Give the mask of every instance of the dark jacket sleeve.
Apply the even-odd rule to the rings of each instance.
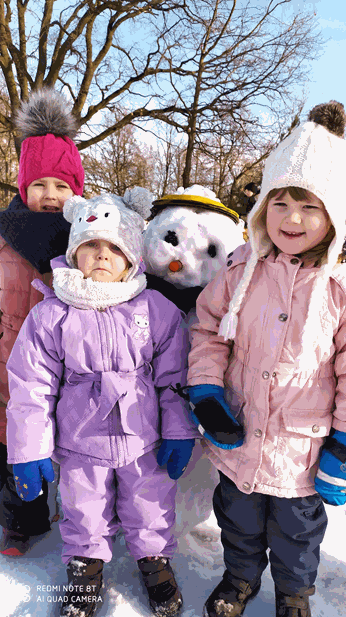
[[[189,348],[189,333],[181,313],[172,303],[168,302],[162,297],[157,299],[153,296],[155,307],[152,312],[156,311],[156,321],[158,325],[153,334],[154,352],[152,363],[154,382],[158,394],[161,418],[161,433],[163,438],[170,439],[178,439],[199,438],[200,434],[191,420],[188,402],[170,387],[175,387],[178,383],[184,386],[186,382],[187,372],[187,360]]]

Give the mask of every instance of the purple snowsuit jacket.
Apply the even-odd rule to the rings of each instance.
[[[9,379],[10,401],[7,407],[8,463],[27,462],[53,456],[58,462],[64,456],[77,458],[87,463],[114,468],[126,465],[157,446],[160,439],[186,439],[200,436],[190,419],[187,403],[169,387],[178,383],[185,384],[186,380],[189,339],[182,314],[169,300],[154,290],[145,290],[133,299],[103,310],[83,310],[72,307],[59,300],[51,289],[37,282],[46,297],[31,310],[20,331],[7,364]]]

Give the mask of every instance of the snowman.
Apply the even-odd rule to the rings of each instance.
[[[199,185],[194,185],[186,189],[179,188],[175,194],[165,196],[153,202],[151,219],[145,233],[144,250],[144,260],[146,264],[146,272],[173,284],[177,288],[205,287],[227,260],[227,254],[244,242],[243,238],[244,224],[239,218],[238,214],[221,203],[212,191]]]
[[[144,257],[148,286],[158,290],[186,313],[186,320],[189,327],[196,321],[196,301],[199,294],[227,261],[227,255],[243,242],[244,224],[237,213],[222,204],[213,191],[196,184],[186,189],[179,188],[175,194],[165,196],[153,202],[152,214],[144,234]],[[212,499],[214,490],[219,481],[217,472],[203,452],[200,444],[197,440],[186,473],[179,479],[176,506],[176,532],[178,536],[184,536],[193,529],[194,540],[203,544],[203,538],[209,538],[216,521],[209,522],[214,516],[212,512]]]

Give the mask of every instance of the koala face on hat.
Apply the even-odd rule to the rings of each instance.
[[[96,207],[90,204],[87,204],[79,209],[73,222],[73,237],[77,238],[80,234],[89,234],[94,237],[95,233],[104,233],[108,236],[112,229],[118,228],[120,221],[120,214],[119,209],[115,208],[113,204],[100,204]]]
[[[142,250],[142,240],[141,236],[144,226],[143,218],[134,211],[129,209],[122,199],[115,195],[102,194],[89,200],[78,197],[73,197],[65,203],[63,212],[65,217],[71,224],[69,244],[66,254],[66,260],[71,267],[75,267],[73,258],[79,246],[89,240],[96,238],[106,240],[118,246],[131,264],[126,280],[131,280],[137,273]]]

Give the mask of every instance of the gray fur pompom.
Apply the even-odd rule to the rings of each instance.
[[[339,137],[343,137],[346,123],[346,119],[345,110],[343,104],[333,100],[328,103],[316,105],[309,113],[308,120],[314,122],[323,126],[332,133]]]
[[[153,199],[152,193],[146,189],[141,187],[136,186],[131,189],[126,189],[123,199],[127,206],[141,216],[146,220],[150,216]]]
[[[22,141],[29,137],[40,136],[50,133],[55,135],[66,136],[73,140],[78,130],[77,122],[68,109],[69,105],[65,97],[60,93],[51,88],[45,88],[31,93],[28,101],[23,103],[17,114],[15,123],[21,134]]]

